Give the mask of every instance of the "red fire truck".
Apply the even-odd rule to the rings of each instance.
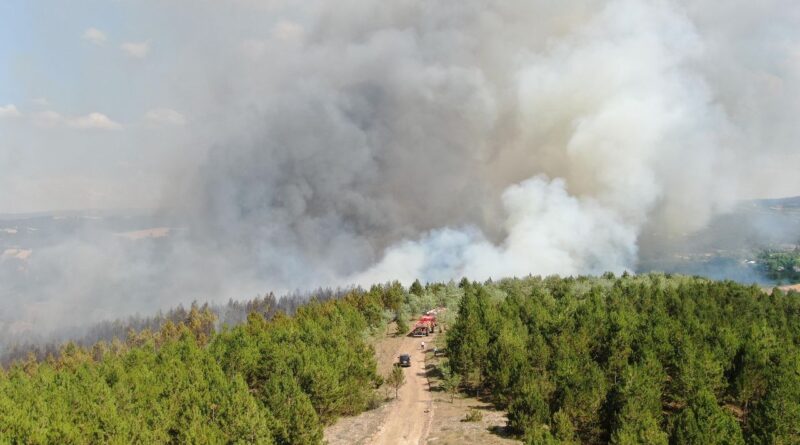
[[[415,325],[411,335],[418,337],[428,336],[429,334],[433,333],[436,326],[436,314],[429,314],[422,316]]]

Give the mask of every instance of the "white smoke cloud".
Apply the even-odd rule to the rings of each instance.
[[[280,40],[298,43],[304,38],[304,30],[302,26],[296,23],[289,21],[281,21],[272,28],[272,38]]]
[[[210,220],[216,234],[234,228],[236,238],[255,239],[242,256],[256,258],[269,280],[292,287],[315,280],[368,284],[376,280],[426,278],[437,279],[559,273],[570,274],[635,269],[638,238],[647,224],[660,225],[674,232],[695,231],[736,199],[740,164],[733,161],[737,155],[751,156],[748,147],[737,146],[737,130],[699,67],[706,56],[705,43],[683,8],[673,2],[615,0],[596,8],[579,2],[559,8],[517,3],[483,9],[455,8],[459,20],[448,22],[452,7],[415,10],[412,2],[377,12],[368,1],[323,10],[315,27],[304,24],[312,43],[300,50],[279,41],[259,45],[259,58],[269,61],[289,50],[292,62],[275,74],[280,90],[264,92],[272,103],[264,114],[261,131],[250,143],[232,143],[198,175],[200,186],[193,187],[196,219]],[[554,26],[535,17],[542,11],[552,14]],[[350,8],[363,10],[369,19],[349,15]],[[339,262],[342,250],[355,260],[347,264]],[[287,257],[302,268],[282,267]]]
[[[502,196],[506,214],[506,230],[508,234],[500,245],[492,244],[477,228],[434,230],[418,241],[407,241],[388,248],[381,262],[345,281],[365,284],[398,280],[408,283],[418,278],[428,281],[445,281],[462,276],[482,280],[493,277],[522,276],[532,273],[547,275],[597,274],[610,270],[620,271],[630,268],[636,257],[636,227],[626,224],[613,213],[592,199],[579,199],[569,195],[562,180],[550,180],[545,177],[536,177],[509,188]]]
[[[636,240],[659,203],[673,230],[690,230],[703,227],[715,212],[730,205],[735,194],[727,188],[733,177],[704,175],[703,171],[721,171],[728,166],[722,140],[731,127],[724,114],[711,103],[707,85],[687,65],[702,55],[702,45],[687,19],[660,3],[614,2],[583,26],[542,53],[533,54],[517,71],[515,88],[519,105],[520,134],[514,143],[528,153],[533,167],[560,177],[550,185],[537,176],[504,191],[506,239],[497,247],[474,229],[461,233],[440,230],[414,242],[390,248],[382,262],[352,279],[360,283],[390,280],[397,270],[413,273],[403,277],[406,281],[419,277],[437,281],[462,276],[482,278],[529,274],[574,274],[633,269],[636,263]]]
[[[636,268],[642,238],[655,227],[673,233],[693,232],[741,198],[800,191],[798,175],[777,175],[796,160],[800,128],[793,122],[800,105],[800,19],[791,0],[728,3],[678,0],[543,1],[379,2],[372,0],[285,2],[179,1],[145,3],[139,17],[173,14],[182,19],[161,35],[148,28],[170,61],[150,60],[164,96],[152,102],[191,112],[190,121],[164,108],[146,112],[145,121],[181,123],[190,138],[158,153],[172,169],[165,175],[162,208],[170,227],[185,228],[167,246],[129,243],[110,237],[34,251],[30,265],[55,277],[30,305],[23,297],[6,299],[29,309],[28,320],[45,307],[94,306],[103,315],[147,310],[197,298],[219,299],[252,295],[257,292],[402,279],[443,280],[465,276],[475,279],[513,275],[617,272]],[[69,118],[43,113],[38,119],[62,124]],[[133,48],[132,56],[146,57],[150,46]],[[48,323],[63,323],[51,310]],[[159,142],[157,133],[141,145]],[[151,132],[164,127],[141,126]]]

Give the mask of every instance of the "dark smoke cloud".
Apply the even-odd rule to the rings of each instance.
[[[195,298],[246,296],[265,289],[285,290],[388,280],[482,278],[529,274],[570,274],[633,270],[639,257],[639,240],[653,228],[670,233],[691,233],[744,197],[800,191],[798,177],[773,174],[798,159],[796,116],[800,67],[797,8],[788,0],[732,5],[709,1],[543,1],[377,2],[370,0],[291,2],[180,2],[147,4],[144,16],[163,14],[175,28],[177,52],[168,82],[173,100],[194,111],[189,128],[194,134],[170,170],[159,216],[185,229],[157,248],[115,242],[57,246],[58,251],[34,253],[60,274],[45,288],[37,290],[38,304],[21,294],[10,299],[27,309],[5,318],[30,318],[63,306],[104,308],[96,316],[160,307]],[[68,317],[49,315],[53,323],[64,323]]]

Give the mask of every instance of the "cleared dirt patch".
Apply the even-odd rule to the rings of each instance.
[[[333,425],[326,428],[324,432],[325,443],[329,445],[368,445],[373,443],[373,438],[375,434],[381,427],[388,414],[391,410],[391,402],[376,409],[368,411],[354,417],[342,418]]]
[[[433,445],[476,445],[480,444],[493,445],[520,444],[521,441],[509,436],[505,428],[507,420],[505,412],[494,409],[492,405],[482,402],[475,398],[458,395],[451,401],[450,395],[441,390],[439,374],[435,368],[443,361],[443,357],[433,357],[433,354],[428,354],[428,373],[433,397],[434,413],[435,413],[426,443]],[[463,421],[471,410],[479,411],[482,417],[480,421],[469,422]]]
[[[784,291],[788,291],[792,290],[795,291],[800,292],[800,284],[796,284],[792,285],[780,286],[780,289]]]

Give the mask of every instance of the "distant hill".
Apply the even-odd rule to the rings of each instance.
[[[674,235],[653,231],[644,233],[640,241],[640,260],[637,268],[638,272],[658,271],[706,276],[715,279],[731,279],[747,283],[754,282],[766,285],[775,284],[757,266],[755,261],[759,252],[764,249],[793,249],[800,241],[800,196],[777,199],[762,199],[742,201],[729,212],[716,216],[707,227],[694,233]]]

